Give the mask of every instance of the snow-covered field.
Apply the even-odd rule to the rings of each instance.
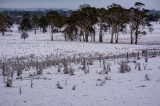
[[[160,106],[160,102],[159,100],[160,96],[159,91],[160,93],[160,58],[159,57],[155,58],[150,58],[146,64],[144,60],[145,59],[135,60],[141,64],[141,71],[135,70],[135,63],[128,63],[131,67],[131,72],[125,73],[119,73],[119,68],[118,70],[119,65],[117,63],[121,60],[116,60],[116,62],[111,61],[107,61],[111,66],[111,71],[108,75],[110,80],[105,80],[106,74],[100,74],[103,69],[98,61],[94,62],[94,64],[89,67],[90,72],[86,74],[80,69],[81,65],[72,65],[75,71],[73,77],[67,74],[63,74],[63,72],[57,72],[57,67],[53,67],[43,71],[43,75],[38,79],[33,79],[33,88],[30,87],[31,82],[28,77],[27,71],[23,73],[24,77],[23,81],[14,79],[12,88],[6,88],[4,83],[2,77],[0,77],[0,106],[107,106]],[[64,89],[58,89],[56,85],[58,81],[61,87]],[[149,80],[144,79],[147,73],[149,77]],[[145,70],[143,64],[147,65]],[[22,93],[18,90],[21,88]],[[73,86],[76,86],[74,91]]]
[[[74,75],[64,74],[63,71],[64,67],[62,66],[58,72],[59,65],[55,65],[47,68],[43,70],[43,74],[38,76],[34,76],[33,83],[33,88],[31,88],[31,84],[32,78],[28,76],[35,73],[36,69],[31,68],[27,71],[23,71],[22,76],[23,76],[22,80],[16,78],[17,76],[15,72],[13,79],[13,84],[11,88],[5,87],[5,83],[3,81],[2,71],[0,67],[0,106],[160,106],[160,64],[160,57],[149,57],[148,62],[145,62],[145,58],[141,57],[138,61],[137,58],[130,58],[131,61],[127,63],[131,68],[130,72],[123,73],[119,73],[120,61],[127,61],[124,58],[110,59],[105,60],[105,65],[110,67],[111,71],[107,74],[103,74],[104,66],[102,61],[100,66],[100,60],[94,60],[92,65],[87,65],[87,75],[82,68],[83,66],[81,62],[79,63],[69,63],[70,67],[74,69]],[[113,54],[117,55],[135,52],[136,53],[141,50],[146,49],[160,49],[160,24],[154,24],[154,30],[152,33],[148,32],[147,35],[140,37],[138,45],[132,45],[128,44],[130,40],[127,34],[123,35],[122,33],[120,36],[120,44],[109,44],[110,34],[104,34],[104,43],[98,43],[98,41],[95,43],[90,42],[88,43],[82,42],[78,42],[64,41],[64,36],[60,33],[54,35],[54,42],[50,41],[50,33],[48,32],[44,34],[39,31],[36,36],[33,32],[28,32],[30,36],[26,41],[20,38],[20,33],[18,33],[17,26],[15,25],[12,32],[8,32],[5,36],[0,36],[0,60],[6,58],[26,56],[33,54],[39,58],[52,54],[56,56],[60,56],[61,58],[71,56],[77,56],[82,55],[86,57],[90,55],[102,54],[107,55]],[[136,68],[137,63],[140,64],[141,71]],[[57,83],[59,83],[62,89],[57,88]],[[144,76],[148,75],[148,79]],[[98,30],[97,33],[98,36]]]
[[[70,56],[70,55],[82,53],[83,54],[94,54],[98,52],[99,53],[104,54],[102,53],[109,54],[115,54],[120,53],[118,54],[135,51],[139,49],[151,49],[156,48],[160,49],[160,25],[158,24],[153,23],[154,25],[154,32],[152,32],[152,35],[149,31],[145,36],[140,37],[139,41],[139,45],[127,45],[130,41],[130,36],[126,34],[121,34],[119,38],[120,38],[120,43],[128,43],[126,44],[114,44],[106,43],[110,41],[110,35],[104,33],[104,41],[105,43],[94,43],[88,42],[90,43],[80,42],[76,42],[64,41],[64,39],[63,34],[59,33],[54,35],[54,40],[56,41],[51,42],[50,39],[50,33],[49,29],[48,32],[44,34],[40,32],[36,35],[32,32],[28,32],[30,36],[25,42],[23,39],[20,39],[20,33],[18,33],[18,30],[16,24],[12,30],[14,31],[6,33],[6,36],[1,36],[0,39],[0,57],[6,57],[8,58],[14,56],[23,56],[27,55],[34,54],[38,56],[54,54],[60,54],[64,56]],[[99,32],[97,30],[97,36]],[[98,35],[97,38],[98,40]]]

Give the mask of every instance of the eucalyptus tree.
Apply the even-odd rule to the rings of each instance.
[[[34,29],[34,33],[36,34],[37,33],[37,29],[39,25],[39,17],[35,15],[33,15],[31,21],[32,26]]]
[[[100,29],[98,30],[100,30],[99,33],[99,42],[103,42],[103,31],[106,31],[107,29],[107,15],[108,17],[107,12],[108,12],[105,8],[101,8],[99,9],[98,7],[97,12],[97,17],[99,24]]]
[[[42,27],[42,31],[43,33],[47,32],[47,28],[49,24],[48,19],[46,16],[41,16],[38,21],[39,24],[38,25],[41,29]]]
[[[79,11],[76,11],[70,16],[71,20],[74,20],[74,25],[76,29],[76,33],[78,36],[80,41],[82,41],[81,37],[82,39],[83,37],[83,41],[85,41],[85,33],[84,20],[84,16],[83,18],[84,13],[82,11],[78,10]]]
[[[76,38],[78,29],[77,26],[77,18],[75,14],[76,12],[73,13],[73,14],[68,17],[65,17],[64,22],[65,20],[64,25],[64,31],[63,29],[65,40],[72,40],[72,41]]]
[[[134,42],[136,44],[138,43],[139,35],[143,35],[147,33],[144,31],[144,27],[147,26],[147,27],[151,27],[151,25],[149,21],[149,17],[148,13],[149,11],[143,8],[143,7],[146,5],[140,2],[136,2],[134,6],[135,7],[130,8],[129,15],[130,19],[129,17],[129,21],[131,36],[131,44]]]
[[[68,16],[64,26],[65,27],[64,31],[65,35],[66,36],[71,40],[73,40],[79,38],[80,42],[82,40],[81,37],[83,37],[83,41],[89,42],[88,41],[88,37],[90,36],[94,36],[95,32],[94,28],[93,27],[96,22],[97,22],[96,9],[96,8],[89,6],[91,5],[85,4],[83,5],[81,5],[79,10],[75,11],[69,16]]]
[[[119,5],[117,4],[113,4],[109,6],[108,7],[108,14],[107,23],[109,27],[110,25],[111,31],[111,38],[110,42],[113,43],[115,37],[115,43],[118,43],[119,33],[119,32],[124,31],[124,30],[126,27],[127,20],[126,16],[127,12],[126,9],[125,9]]]
[[[70,18],[72,22],[72,26],[74,26],[75,31],[74,29],[75,35],[80,39],[78,40],[82,41],[81,37],[83,37],[83,41],[86,41],[85,38],[86,40],[85,35],[85,27],[86,29],[84,22],[84,16],[83,18],[84,14],[82,11],[78,10],[74,12],[73,13],[69,18]]]
[[[96,8],[95,7],[91,7],[91,6],[87,4],[84,4],[80,6],[80,10],[78,11],[80,11],[79,15],[80,13],[79,19],[80,17],[80,25],[83,29],[85,38],[85,41],[88,42],[88,40],[89,34],[91,36],[95,34],[95,29],[94,31],[93,25],[97,23]]]
[[[134,22],[135,24],[133,17],[134,19],[134,8],[130,8],[128,11],[128,15],[127,16],[129,20],[128,23],[129,29],[130,39],[130,43],[133,44],[134,40],[135,27]]]
[[[0,13],[0,32],[1,30],[3,37],[5,33],[7,30],[10,30],[10,27],[13,26],[12,20],[11,20],[10,16]]]
[[[128,21],[128,17],[125,16],[128,14],[128,11],[122,7],[119,7],[119,9],[117,9],[117,14],[118,20],[116,21],[116,25],[115,38],[115,43],[118,43],[119,37],[119,33],[122,32],[124,33],[122,34],[126,33],[126,29]]]
[[[20,22],[20,30],[25,31],[33,29],[32,28],[31,19],[30,14],[26,13],[27,14],[23,14],[23,15]]]
[[[54,32],[57,28],[61,28],[63,25],[62,18],[60,14],[56,11],[51,11],[47,14],[47,18],[48,17],[51,28],[51,41],[53,41],[53,32],[56,33]]]

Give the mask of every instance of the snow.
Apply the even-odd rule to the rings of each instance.
[[[96,72],[100,72],[102,69],[99,65],[98,61],[95,62],[94,65],[90,66],[90,73],[86,74],[81,70],[78,70],[77,66],[74,67],[76,71],[74,76],[70,76],[62,73],[57,73],[56,67],[45,70],[43,74],[42,79],[33,79],[33,88],[30,88],[30,80],[25,79],[21,81],[22,80],[14,80],[14,87],[10,88],[6,88],[1,78],[0,93],[0,106],[83,106],[107,106],[105,105],[114,106],[129,106],[127,105],[134,106],[159,106],[160,102],[159,100],[160,96],[159,91],[160,93],[160,56],[155,58],[150,58],[145,71],[142,67],[142,71],[134,70],[134,63],[129,63],[132,68],[131,72],[125,73],[118,73],[117,62],[121,61],[117,59],[115,64],[113,61],[108,61],[111,65],[111,72],[108,73],[112,80],[106,80],[106,82],[103,86],[99,86],[97,79],[104,79],[105,75],[100,75]],[[58,80],[63,88],[64,89],[59,89],[55,86]],[[144,77],[147,73],[151,79],[150,81],[146,81]],[[142,64],[145,63],[143,58],[136,61]],[[22,88],[22,94],[19,94],[19,89],[20,85]],[[76,84],[76,89],[72,91],[72,87]],[[65,83],[67,79],[67,85]],[[46,73],[50,72],[50,74]]]
[[[23,80],[16,79],[16,72],[13,79],[13,87],[9,88],[5,87],[5,83],[3,81],[3,77],[0,69],[0,106],[92,106],[156,106],[160,106],[160,100],[159,102],[160,94],[160,57],[156,56],[158,57],[149,58],[146,64],[144,57],[139,60],[133,58],[128,60],[134,60],[141,64],[141,71],[135,70],[135,63],[128,62],[131,68],[131,72],[123,73],[119,73],[119,62],[126,59],[119,58],[114,60],[110,59],[106,60],[106,63],[110,64],[111,70],[108,75],[112,79],[108,80],[105,80],[106,74],[99,74],[103,69],[98,60],[94,60],[93,65],[89,65],[89,73],[85,74],[82,68],[81,64],[72,63],[71,65],[74,70],[75,75],[71,76],[62,72],[62,67],[61,72],[57,73],[58,65],[48,68],[44,70],[42,75],[36,77],[33,81],[33,88],[31,88],[31,81],[29,77],[28,77],[30,73],[34,73],[35,69],[31,69],[28,71],[24,71],[22,75],[23,76]],[[78,42],[64,41],[63,35],[60,33],[54,35],[54,42],[50,41],[50,33],[48,32],[44,34],[39,31],[36,36],[33,32],[28,32],[30,36],[26,41],[20,38],[20,34],[17,29],[17,25],[14,25],[13,32],[9,32],[4,36],[0,36],[0,59],[5,58],[27,56],[33,54],[40,58],[43,56],[54,54],[55,55],[60,55],[64,57],[76,55],[76,56],[83,55],[87,56],[90,54],[94,55],[99,54],[106,54],[104,55],[116,54],[116,55],[125,53],[130,52],[130,53],[145,49],[160,49],[160,25],[154,23],[154,32],[150,33],[140,38],[138,45],[129,45],[129,36],[121,34],[120,37],[120,44],[110,44],[108,43],[110,35],[105,33],[104,38],[105,43],[92,43]],[[64,89],[58,89],[56,85],[58,81],[63,88]],[[145,80],[145,75],[148,74],[150,79],[149,81]],[[105,82],[101,87],[100,84],[104,81]],[[20,86],[22,92],[20,95]],[[144,65],[146,65],[146,69],[144,69]],[[73,86],[75,86],[75,90],[73,90]],[[97,33],[98,36],[98,30]]]
[[[38,31],[36,36],[34,33],[34,31],[30,32],[28,32],[30,36],[29,37],[25,42],[23,39],[20,39],[21,34],[18,32],[17,25],[14,25],[14,28],[12,28],[13,32],[7,32],[5,36],[1,36],[0,39],[0,57],[4,57],[9,58],[15,56],[24,56],[32,54],[34,54],[37,56],[48,55],[53,54],[57,54],[57,53],[62,55],[65,57],[73,55],[86,54],[96,54],[97,52],[100,54],[115,54],[119,53],[119,54],[123,53],[136,51],[140,49],[160,49],[159,43],[160,41],[160,35],[159,37],[160,29],[160,25],[158,24],[152,23],[155,25],[153,33],[148,32],[147,35],[140,37],[139,41],[139,45],[128,45],[130,36],[127,34],[120,34],[120,44],[114,44],[106,43],[106,41],[109,42],[110,36],[109,34],[104,34],[104,43],[98,43],[98,40],[97,41],[97,43],[93,43],[91,42],[87,43],[83,42],[76,42],[64,41],[64,38],[62,33],[60,33],[54,34],[54,40],[52,43],[50,40],[50,33],[49,28],[47,33],[43,34],[43,33]],[[98,38],[98,31],[97,29],[97,34],[96,38],[97,40]],[[123,43],[128,43],[126,44],[121,44]]]

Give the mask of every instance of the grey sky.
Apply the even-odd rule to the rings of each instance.
[[[128,8],[134,5],[134,3],[138,1],[139,2],[143,2],[146,6],[147,9],[153,9],[160,10],[160,0],[0,0],[0,8],[37,8],[41,7],[44,8],[65,8],[76,9],[80,6],[78,5],[85,4],[89,4],[93,6],[100,7],[106,7],[111,4],[114,3],[120,4],[121,5],[127,8]]]

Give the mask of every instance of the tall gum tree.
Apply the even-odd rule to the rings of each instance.
[[[1,30],[3,37],[5,33],[7,30],[10,30],[10,28],[13,24],[12,25],[12,21],[10,17],[4,14],[0,13],[0,32]]]

